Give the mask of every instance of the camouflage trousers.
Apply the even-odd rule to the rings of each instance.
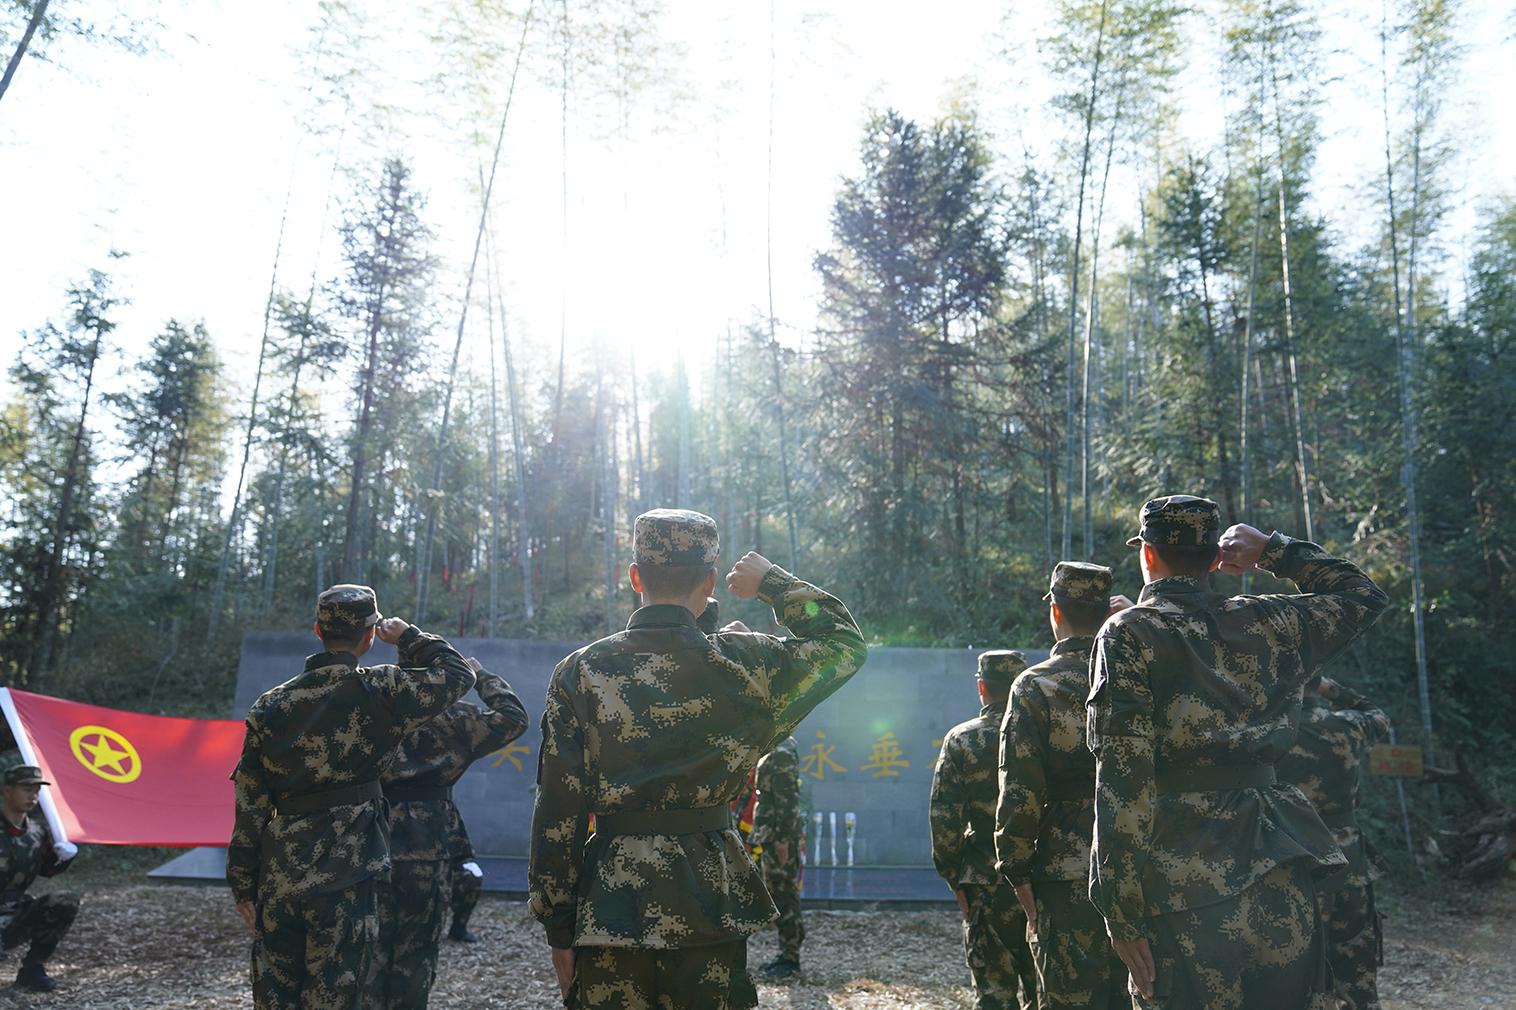
[[[466,928],[482,893],[482,879],[462,868],[462,862],[455,862],[451,868],[451,900],[452,930],[460,931]]]
[[[371,879],[335,892],[300,895],[287,899],[261,902],[257,909],[257,933],[253,950],[252,983],[256,1010],[367,1010],[374,1005],[371,964],[378,930],[375,902],[375,882]]]
[[[1037,929],[1027,935],[1038,976],[1038,1010],[1130,1010],[1126,968],[1110,945],[1102,915],[1089,899],[1087,884],[1083,880],[1039,882],[1033,885],[1038,913]]]
[[[747,973],[746,939],[692,948],[653,949],[620,947],[586,947],[576,948],[575,976],[564,1004],[570,1010],[751,1010],[757,1006],[757,993]]]
[[[765,847],[760,860],[760,867],[764,883],[778,911],[777,927],[781,957],[798,962],[805,932],[801,906],[801,890],[799,858],[800,842],[792,841],[789,848],[790,860],[786,865],[780,866],[771,853],[770,847]]]
[[[976,995],[976,1010],[1032,1010],[1037,1004],[1036,970],[1026,936],[1026,918],[1012,887],[1005,885],[992,886],[965,884],[961,886],[968,901],[969,913],[963,924],[965,954]]]
[[[1335,983],[1335,994],[1347,1000],[1350,1010],[1380,1010],[1377,992],[1377,968],[1379,961],[1379,923],[1371,884],[1365,881],[1318,894],[1318,903],[1327,938],[1327,956]]]
[[[1243,892],[1211,905],[1152,917],[1147,921],[1155,965],[1154,999],[1133,996],[1133,1006],[1142,1010],[1332,1010],[1338,1003],[1321,993],[1325,980],[1324,946],[1315,906],[1315,890],[1308,862],[1300,861],[1275,868]]]
[[[379,940],[375,968],[377,979],[378,1006],[384,1010],[425,1010],[436,973],[440,941],[450,899],[449,862],[445,860],[394,860],[387,883],[381,882],[378,887]]]
[[[70,928],[80,907],[80,896],[72,892],[53,892],[35,897],[23,896],[19,906],[0,931],[0,945],[9,950],[29,941],[30,945],[22,960],[24,964],[39,965],[47,961]]]

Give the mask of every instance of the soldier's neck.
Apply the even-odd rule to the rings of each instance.
[[[3,811],[6,820],[14,827],[18,829],[25,829],[27,817],[27,812],[14,810],[8,805],[0,804],[0,811]]]

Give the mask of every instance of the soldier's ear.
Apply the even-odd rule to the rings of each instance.
[[[640,594],[644,592],[641,575],[637,565],[634,561],[628,568],[628,575],[631,586],[634,591]]]

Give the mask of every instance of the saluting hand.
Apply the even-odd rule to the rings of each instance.
[[[1255,566],[1268,543],[1269,535],[1253,527],[1243,524],[1237,524],[1229,528],[1220,538],[1220,570],[1228,574],[1239,575]]]
[[[409,622],[401,618],[389,617],[380,622],[376,629],[376,636],[382,641],[388,644],[394,645],[398,644],[400,638],[409,627]]]
[[[1123,594],[1119,594],[1109,597],[1109,604],[1108,617],[1116,614],[1123,610],[1128,609],[1134,606],[1134,602],[1128,597]]]
[[[484,668],[480,662],[474,657],[471,656],[466,658],[465,662],[476,675],[482,672]]]
[[[756,597],[760,585],[764,577],[773,566],[773,563],[758,553],[750,551],[738,560],[726,578],[728,589],[737,597],[747,599]]]

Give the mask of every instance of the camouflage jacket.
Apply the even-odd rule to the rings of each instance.
[[[700,809],[726,804],[739,795],[755,762],[855,673],[866,657],[863,636],[840,601],[775,566],[764,578],[757,594],[798,638],[752,633],[702,634],[688,609],[660,604],[636,610],[626,629],[565,657],[550,679],[542,726],[529,872],[530,908],[555,948],[576,945],[672,948],[725,942],[756,932],[774,920],[775,909],[736,831],[672,835],[598,834],[586,843],[590,813]]]
[[[938,873],[955,889],[961,884],[993,885],[1002,882],[995,869],[994,827],[998,788],[996,771],[1000,728],[1006,710],[1002,705],[986,705],[975,718],[955,726],[945,736],[933,775],[929,809],[933,860]]]
[[[1258,567],[1294,581],[1305,595],[1222,596],[1193,579],[1165,578],[1146,585],[1136,606],[1110,617],[1096,638],[1086,735],[1097,762],[1094,850],[1091,861],[1091,895],[1115,940],[1134,940],[1146,935],[1146,917],[1211,904],[1238,893],[1278,865],[1302,859],[1337,868],[1346,863],[1328,831],[1298,788],[1286,785],[1183,791],[1158,788],[1158,781],[1207,768],[1225,779],[1253,773],[1265,780],[1293,743],[1303,684],[1379,616],[1389,598],[1352,563],[1330,557],[1316,545],[1273,534]]]
[[[475,687],[486,709],[461,701],[406,733],[380,776],[388,799],[391,860],[424,861],[449,859],[450,822],[456,809],[450,796],[407,797],[406,790],[449,790],[464,774],[472,763],[523,735],[529,723],[526,710],[507,682],[495,674],[479,672]]]
[[[1367,883],[1370,871],[1361,835],[1353,817],[1357,806],[1362,761],[1371,747],[1389,737],[1390,723],[1387,715],[1358,693],[1339,685],[1330,699],[1309,692],[1304,699],[1295,745],[1275,767],[1280,780],[1299,787],[1332,830],[1338,843],[1348,858],[1354,883]]]
[[[457,805],[449,803],[448,820],[448,852],[450,860],[456,864],[474,861],[475,854],[470,837]]]
[[[806,830],[806,816],[801,804],[801,790],[798,742],[790,735],[759,761],[756,772],[757,803],[755,808],[750,843],[755,846],[784,841],[798,845]]]
[[[237,902],[278,899],[344,888],[385,870],[389,862],[388,826],[380,799],[337,805],[303,814],[279,815],[281,799],[378,782],[381,768],[405,734],[458,700],[473,685],[474,675],[461,656],[445,641],[411,626],[398,642],[400,664],[360,668],[351,653],[322,653],[308,657],[303,673],[260,696],[248,711],[242,756],[232,775],[237,812],[227,854],[227,876]]]
[[[1054,645],[1050,658],[1024,671],[1014,682],[1000,734],[999,769],[999,800],[994,828],[998,873],[1011,884],[1053,880],[1084,880],[1088,875],[1090,843],[1094,825],[1094,759],[1085,742],[1085,705],[1089,692],[1089,662],[1093,636],[1063,638]]]
[[[72,862],[58,859],[51,833],[39,811],[26,817],[21,828],[17,828],[0,814],[0,920],[14,912],[22,897],[39,876],[50,877],[66,871]]]

